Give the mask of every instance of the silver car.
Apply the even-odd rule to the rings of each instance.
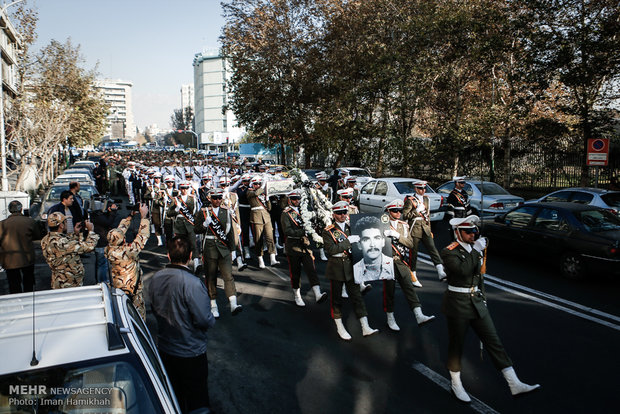
[[[571,202],[590,205],[603,208],[620,217],[620,191],[615,191],[597,188],[579,187],[573,187],[560,190],[553,192],[538,199],[528,201],[528,203],[532,202]]]
[[[406,196],[415,194],[415,190],[414,183],[421,180],[413,178],[407,178],[394,177],[390,178],[383,178],[373,179],[367,183],[361,188],[359,198],[360,212],[365,213],[378,213],[383,211],[383,207],[395,199],[403,200]],[[427,184],[426,187],[426,195],[428,196],[430,204],[430,221],[436,221],[443,220],[444,216],[444,212],[442,209],[444,197],[436,192]]]
[[[468,193],[470,205],[473,214],[480,216],[481,212],[485,216],[489,215],[496,216],[502,214],[519,205],[523,204],[525,200],[521,197],[513,195],[496,183],[488,181],[479,181],[467,180],[464,189]],[[437,192],[443,195],[446,199],[455,186],[455,181],[450,181],[438,187]]]

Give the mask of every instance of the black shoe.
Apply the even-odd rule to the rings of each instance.
[[[364,295],[365,295],[372,290],[372,285],[368,284],[367,284],[363,290],[360,292]]]
[[[242,305],[238,305],[232,312],[232,316],[236,316],[237,315],[243,310],[243,306]]]
[[[201,265],[200,265],[195,269],[194,273],[196,276],[200,275],[203,270],[203,266]]]
[[[243,265],[237,269],[240,273],[241,272],[247,268],[249,266],[245,263],[243,263]]]

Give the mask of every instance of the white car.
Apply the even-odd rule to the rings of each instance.
[[[336,174],[339,175],[341,170],[344,169],[348,170],[348,175],[356,178],[356,187],[360,188],[373,178],[371,174],[368,170],[364,168],[354,167],[343,167],[335,169]]]
[[[415,194],[415,190],[414,183],[421,180],[412,178],[391,177],[393,178],[383,178],[373,179],[367,183],[361,188],[359,198],[360,212],[365,213],[376,213],[383,212],[383,207],[387,204],[395,199],[404,200],[406,196]],[[430,204],[430,221],[436,221],[443,220],[444,216],[443,206],[444,200],[443,196],[437,193],[427,184],[426,187],[426,195],[428,196]]]
[[[468,195],[471,209],[473,214],[480,216],[482,211],[483,216],[498,216],[507,212],[513,208],[521,205],[525,202],[523,198],[512,194],[499,185],[493,182],[485,181],[466,180],[464,189]],[[449,181],[438,187],[437,191],[447,198],[455,186],[455,181]]]
[[[126,295],[119,289],[111,289],[105,284],[0,296],[0,348],[4,352],[0,369],[0,412],[32,412],[32,406],[47,407],[49,412],[86,413],[181,413],[177,401],[148,329]]]
[[[577,187],[560,190],[553,192],[538,199],[528,201],[528,203],[539,202],[571,202],[596,206],[603,208],[620,217],[620,191],[615,191],[599,188]]]

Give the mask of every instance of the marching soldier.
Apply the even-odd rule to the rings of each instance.
[[[332,208],[334,223],[323,230],[322,236],[328,258],[326,273],[326,278],[330,280],[330,300],[331,314],[337,328],[338,335],[345,341],[351,340],[351,336],[347,331],[342,321],[342,289],[345,285],[353,303],[355,312],[361,324],[363,336],[369,336],[379,331],[371,328],[368,323],[366,308],[361,294],[359,285],[355,283],[353,273],[353,265],[351,259],[351,243],[359,242],[359,236],[350,234],[350,227],[347,223],[348,206],[346,202],[341,201],[334,204]]]
[[[93,224],[89,221],[85,221],[85,226],[88,231],[86,239],[82,232],[82,223],[76,224],[74,232],[69,235],[66,234],[66,219],[65,215],[59,212],[54,212],[49,215],[47,221],[49,232],[41,241],[42,252],[52,272],[51,279],[51,288],[55,289],[82,286],[84,275],[84,267],[80,258],[80,255],[92,252],[95,248],[99,237],[94,231]]]
[[[412,310],[419,326],[435,318],[433,315],[427,316],[423,314],[420,301],[415,291],[414,286],[419,287],[423,287],[415,276],[408,264],[409,262],[410,250],[413,244],[409,230],[408,224],[400,219],[404,203],[400,200],[395,200],[384,207],[389,217],[390,228],[384,231],[384,235],[391,238],[393,254],[394,272],[395,280],[383,280],[384,297],[384,310],[387,315],[387,322],[390,329],[394,331],[399,331],[400,329],[395,320],[394,313],[394,299],[396,280],[398,282],[403,292],[411,310]]]
[[[234,250],[234,232],[231,211],[227,208],[222,206],[222,202],[224,191],[218,187],[210,192],[210,206],[201,208],[196,215],[196,232],[200,234],[204,233],[203,252],[203,259],[206,269],[206,281],[211,303],[211,309],[215,317],[219,319],[219,312],[216,299],[217,295],[216,283],[218,269],[224,282],[224,290],[230,304],[232,315],[236,315],[242,311],[242,306],[237,304],[236,288],[232,273],[231,251]]]
[[[167,175],[164,179],[164,189],[159,193],[159,197],[157,199],[157,203],[161,209],[163,218],[163,229],[166,240],[170,240],[173,236],[174,216],[168,215],[168,210],[173,203],[174,198],[177,194],[177,190],[175,188],[175,178],[171,175]]]
[[[465,177],[456,177],[456,176],[452,178],[455,183],[455,188],[452,190],[447,199],[447,203],[451,210],[448,210],[448,214],[455,218],[463,218],[469,215],[469,204],[468,195],[464,188],[465,188],[466,182]]]
[[[174,217],[174,234],[182,234],[187,235],[192,246],[192,250],[195,273],[200,265],[200,257],[196,240],[196,236],[194,230],[194,216],[197,210],[197,202],[194,196],[189,195],[190,185],[187,181],[179,184],[180,194],[173,198],[173,200],[166,214],[170,217]]]
[[[357,182],[355,176],[348,176],[345,181],[347,186],[347,189],[351,189],[353,190],[352,199],[352,203],[349,204],[354,204],[358,209],[359,207],[359,190],[355,187]]]
[[[161,206],[158,201],[161,196],[161,191],[163,190],[161,180],[161,173],[155,172],[152,176],[152,180],[147,185],[145,193],[143,197],[145,201],[150,208],[150,214],[152,225],[151,232],[156,234],[157,241],[159,246],[163,245],[161,234],[162,220],[162,213]]]
[[[105,248],[105,255],[109,262],[109,266],[112,286],[123,290],[132,300],[132,302],[144,320],[146,320],[146,312],[143,298],[142,287],[142,270],[139,264],[139,254],[144,247],[150,235],[149,229],[148,208],[147,204],[142,204],[139,210],[141,217],[140,226],[137,235],[131,244],[125,243],[125,234],[131,223],[132,217],[131,215],[121,221],[120,225],[115,229],[109,231],[107,236],[108,244]]]
[[[251,188],[247,193],[248,202],[251,207],[251,212],[250,221],[252,225],[252,231],[254,238],[257,256],[259,264],[259,268],[265,268],[263,257],[263,244],[266,243],[268,252],[270,256],[270,261],[272,266],[279,264],[276,258],[276,254],[275,245],[273,239],[273,229],[270,214],[269,216],[270,202],[266,197],[264,188],[262,186],[262,177],[259,175],[251,179]]]
[[[251,208],[248,200],[247,193],[249,189],[250,179],[249,175],[246,174],[241,176],[240,181],[231,190],[235,192],[238,197],[239,213],[239,217],[241,228],[241,243],[243,250],[245,259],[250,259],[249,241],[250,239],[250,224]]]
[[[301,307],[306,306],[300,294],[301,274],[301,268],[304,268],[315,295],[316,302],[320,303],[326,298],[327,294],[320,291],[320,286],[314,262],[314,257],[310,248],[310,241],[307,233],[304,227],[304,222],[300,210],[301,194],[299,190],[294,190],[288,193],[289,206],[284,209],[281,218],[281,225],[286,238],[285,245],[285,250],[288,260],[291,283],[294,293],[294,297],[296,305]]]
[[[421,240],[423,242],[437,270],[438,274],[441,278],[445,277],[445,273],[443,263],[439,254],[435,246],[430,221],[430,203],[429,199],[425,194],[427,182],[419,180],[414,183],[416,194],[413,196],[407,196],[405,200],[402,215],[408,222],[411,228],[411,233],[413,244],[411,251],[411,268],[416,276],[418,246]]]
[[[474,330],[487,350],[495,367],[502,372],[513,395],[530,392],[540,387],[539,383],[535,385],[524,384],[518,378],[512,366],[512,362],[499,339],[487,307],[482,268],[487,242],[485,238],[475,239],[478,232],[479,216],[472,215],[465,218],[455,218],[450,221],[456,240],[441,251],[446,268],[448,286],[443,298],[442,311],[446,316],[449,336],[448,357],[447,365],[451,376],[451,388],[456,398],[464,402],[471,402],[470,398],[463,386],[460,377],[462,352],[467,330],[471,326]]]
[[[238,271],[243,271],[247,266],[243,260],[243,254],[240,237],[241,237],[241,227],[239,217],[239,205],[237,193],[229,190],[230,180],[228,177],[221,177],[218,185],[223,189],[223,199],[222,206],[226,207],[230,212],[234,231],[234,248],[232,252],[232,260],[236,262]]]
[[[328,178],[326,173],[322,171],[321,171],[315,175],[318,181],[317,189],[327,198],[327,200],[331,201],[333,196],[333,191],[332,187],[328,184],[327,180]]]

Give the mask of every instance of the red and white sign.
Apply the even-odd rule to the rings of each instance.
[[[586,161],[588,166],[608,166],[609,148],[609,139],[605,138],[597,138],[595,139],[588,139],[587,153],[587,157]]]

